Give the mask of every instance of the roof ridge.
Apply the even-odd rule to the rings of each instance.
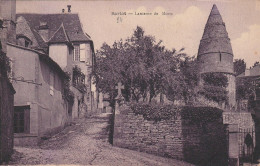
[[[49,38],[48,42],[52,41],[51,40],[56,34],[60,29],[62,24],[61,24],[59,28],[53,33],[52,37]]]
[[[84,30],[83,29],[81,20],[78,13],[68,13],[70,14],[64,13],[56,13],[58,14],[50,13],[51,14],[30,13],[24,14],[26,13],[24,13],[17,14],[17,17],[22,16],[26,19],[31,29],[35,29],[36,31],[41,21],[46,22],[48,22],[47,23],[49,27],[49,37],[44,39],[47,43],[50,39],[52,43],[55,40],[63,41],[78,42],[92,41],[88,35],[84,34]],[[64,37],[64,30],[60,30],[54,39],[53,36],[57,31],[60,27],[62,23],[64,27],[66,35]]]
[[[65,29],[63,22],[62,21],[61,27],[62,25],[63,31],[64,33],[67,41],[70,42],[69,38]]]
[[[68,36],[65,28],[63,22],[62,22],[58,29],[57,29],[53,35],[48,41],[48,42],[52,42],[51,41],[57,34],[61,29],[65,37],[65,42],[70,42],[70,40]]]
[[[61,15],[67,15],[65,14],[70,15],[79,15],[79,13],[18,13],[15,15],[26,15],[24,14],[31,15],[56,15],[60,14]]]
[[[33,31],[39,35],[44,42],[48,42],[46,41],[45,40],[38,32],[38,30],[37,32],[34,28]]]

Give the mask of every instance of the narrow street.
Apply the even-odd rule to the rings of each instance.
[[[109,114],[100,114],[102,115],[94,116],[89,118],[83,119],[79,119],[72,125],[67,127],[61,132],[55,135],[47,140],[43,141],[39,147],[15,147],[15,152],[9,164],[22,164],[26,165],[43,164],[73,164],[96,165],[123,165],[125,166],[132,165],[136,166],[141,165],[154,165],[158,166],[171,165],[181,166],[192,165],[181,161],[156,156],[148,154],[120,148],[112,146],[109,142]]]

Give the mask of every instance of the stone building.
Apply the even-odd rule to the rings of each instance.
[[[251,113],[246,111],[245,109],[238,111],[236,107],[237,107],[236,98],[236,78],[234,74],[233,57],[234,57],[231,44],[226,29],[225,25],[219,12],[216,5],[213,5],[212,9],[208,18],[201,41],[200,42],[197,59],[199,63],[199,68],[200,74],[209,73],[222,73],[226,75],[228,80],[227,92],[228,102],[228,107],[225,108],[223,114],[223,123],[227,126],[228,132],[229,156],[229,160],[230,164],[238,165],[239,162],[242,162],[248,158],[251,158],[253,154],[253,149],[255,145],[255,124],[252,118]]]
[[[36,50],[12,44],[8,43],[7,46],[7,56],[12,60],[13,81],[13,85],[17,93],[14,98],[14,127],[15,137],[14,141],[15,145],[35,145],[41,137],[48,133],[54,133],[60,131],[66,124],[69,120],[68,102],[63,98],[64,88],[64,79],[66,76],[64,72],[58,64],[47,55]]]
[[[200,42],[198,54],[197,58],[199,62],[200,73],[207,73],[211,72],[218,73],[216,72],[223,73],[227,76],[228,80],[228,85],[227,89],[228,93],[229,103],[230,106],[235,106],[236,102],[235,97],[235,79],[233,65],[233,53],[230,41],[225,25],[219,12],[216,5],[213,6],[207,21],[202,38]]]
[[[14,126],[15,138],[14,143],[17,145],[30,145],[37,144],[40,138],[59,131],[72,119],[84,116],[92,111],[97,107],[95,86],[92,82],[91,73],[94,65],[94,48],[93,43],[89,36],[83,32],[78,14],[67,13],[55,14],[15,14],[15,2],[11,1],[3,1],[5,10],[1,10],[1,12],[6,12],[7,8],[11,14],[6,16],[10,17],[8,24],[9,36],[1,33],[1,40],[6,41],[5,48],[7,55],[11,61],[12,78],[14,87],[17,93],[14,97]],[[70,84],[68,88],[74,95],[74,103],[69,102],[64,98],[66,85],[65,80],[70,75]]]
[[[0,3],[0,163],[8,161],[13,151],[13,143],[14,135],[13,131],[14,107],[14,97],[15,91],[8,77],[9,71],[8,59],[6,56],[6,42],[15,42],[15,21],[14,23],[15,17],[15,1],[1,0]]]
[[[75,96],[72,108],[72,118],[82,117],[96,110],[98,105],[97,100],[97,95],[95,85],[91,74],[94,69],[95,56],[94,53],[94,45],[89,35],[84,32],[78,14],[71,13],[70,5],[68,5],[68,12],[63,12],[59,14],[29,14],[23,13],[17,14],[17,44],[26,47],[34,49],[47,54],[57,63],[60,65],[63,70],[70,73],[72,82],[71,90],[72,90]]]

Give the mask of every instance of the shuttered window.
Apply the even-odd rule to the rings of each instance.
[[[86,58],[86,44],[80,44],[80,60],[81,62],[85,62]]]
[[[73,60],[75,61],[79,61],[80,57],[80,46],[78,45],[74,45],[74,53]]]

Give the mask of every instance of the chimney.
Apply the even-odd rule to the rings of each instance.
[[[49,37],[49,29],[47,23],[47,22],[40,21],[40,25],[38,31],[40,35],[44,40],[44,41],[48,41]]]
[[[65,9],[62,9],[62,13],[65,13]]]
[[[69,14],[71,11],[71,5],[67,5],[68,11]]]

